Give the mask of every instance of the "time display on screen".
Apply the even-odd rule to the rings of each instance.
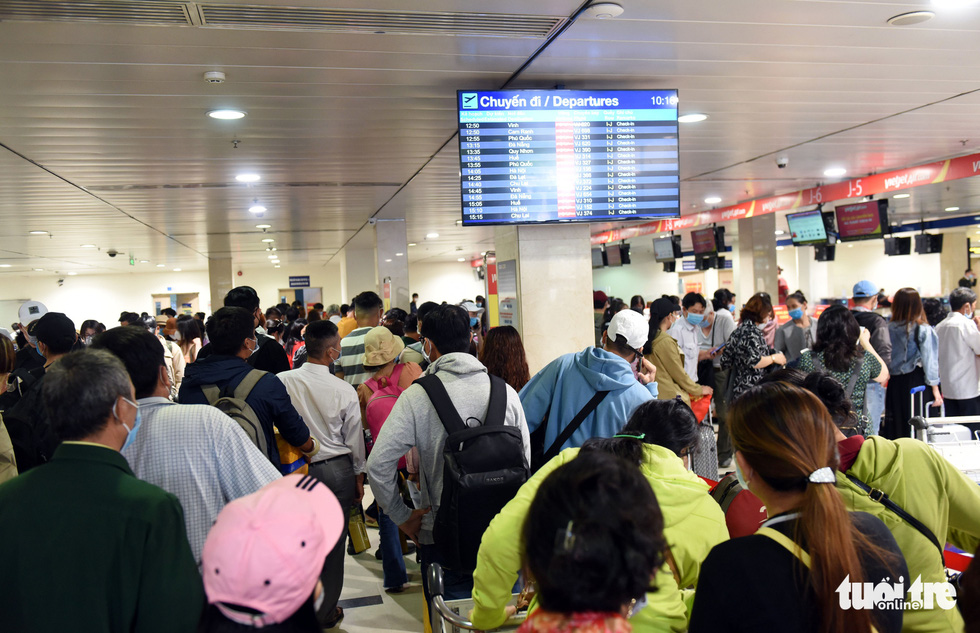
[[[679,216],[679,192],[677,94],[675,90],[635,91],[458,91],[460,169],[463,225],[625,220]]]

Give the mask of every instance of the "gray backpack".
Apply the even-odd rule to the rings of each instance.
[[[274,463],[278,463],[278,455],[272,455],[262,425],[255,412],[246,400],[257,383],[268,372],[252,369],[233,391],[228,384],[222,391],[214,384],[202,386],[202,390],[210,405],[215,407],[234,420],[243,430],[256,447]]]

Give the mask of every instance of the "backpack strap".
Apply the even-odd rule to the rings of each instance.
[[[609,393],[609,391],[597,391],[593,396],[586,404],[561,432],[555,441],[544,454],[542,463],[546,463],[552,459],[560,452],[561,448],[581,425],[588,416],[593,412]]]
[[[852,399],[853,394],[860,376],[861,370],[864,363],[864,354],[863,354],[857,358],[857,362],[852,368],[850,377],[845,389],[846,396],[850,399]]]
[[[467,428],[451,400],[440,378],[433,374],[418,379],[414,382],[423,388],[432,403],[439,418],[448,434],[463,430]]]
[[[826,367],[818,355],[811,350],[811,360],[813,364],[816,371],[826,371]]]
[[[487,411],[483,426],[504,426],[506,414],[507,396],[505,380],[493,375],[489,375],[490,381],[490,392]]]
[[[260,379],[264,377],[267,372],[260,370],[252,369],[239,384],[234,391],[234,398],[245,401]]]
[[[844,473],[848,480],[862,491],[867,494],[870,499],[882,505],[887,509],[902,519],[918,531],[924,536],[939,550],[941,557],[944,562],[944,548],[935,535],[930,529],[892,500],[888,496],[885,492],[871,487],[861,480],[848,473]]]
[[[213,406],[221,396],[221,392],[217,386],[213,384],[203,385],[202,384],[201,389],[209,404]]]
[[[399,384],[400,377],[405,366],[403,362],[395,365],[391,374],[388,378],[388,386],[395,385]]]

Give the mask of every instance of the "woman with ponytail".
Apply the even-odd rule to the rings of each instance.
[[[692,410],[679,399],[649,401],[636,408],[629,421],[614,438],[591,438],[580,448],[566,449],[539,470],[493,520],[482,538],[474,579],[472,622],[482,630],[497,629],[507,618],[512,589],[522,568],[522,554],[519,546],[522,528],[538,492],[548,475],[580,456],[610,453],[634,466],[649,484],[658,501],[663,519],[663,535],[668,546],[664,554],[667,561],[655,571],[653,585],[658,589],[646,595],[647,606],[633,613],[630,622],[634,633],[684,632],[688,626],[689,589],[697,584],[702,562],[714,546],[728,539],[728,530],[720,506],[711,498],[707,484],[688,469],[685,461],[698,440],[697,424]],[[610,567],[604,573],[615,573]]]
[[[835,427],[827,410],[812,393],[785,383],[769,383],[751,389],[732,405],[729,420],[740,482],[765,502],[769,518],[757,534],[717,545],[703,564],[692,613],[690,633],[722,631],[768,631],[820,633],[896,633],[902,629],[902,608],[909,577],[905,561],[891,533],[879,519],[862,512],[848,513],[835,485],[838,460]],[[884,581],[890,585],[906,583],[899,601],[888,608],[857,609],[853,606],[863,604],[860,582],[875,585]]]

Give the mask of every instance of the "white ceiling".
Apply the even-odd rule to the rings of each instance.
[[[258,224],[267,222],[283,263],[325,263],[372,217],[407,217],[411,261],[450,261],[492,248],[493,228],[457,228],[460,213],[454,91],[500,88],[545,41],[544,37],[419,34],[416,27],[442,20],[437,12],[470,14],[470,24],[498,18],[520,27],[513,15],[548,17],[557,27],[576,13],[581,0],[518,1],[426,0],[424,12],[383,33],[192,26],[139,26],[106,22],[0,21],[0,264],[11,263],[0,274],[21,274],[25,271],[130,272],[127,254],[170,268],[205,270],[208,256],[232,255],[240,265],[269,265]],[[928,2],[800,0],[621,0],[626,13],[614,20],[576,19],[512,84],[519,88],[678,88],[684,112],[705,112],[707,122],[681,126],[682,201],[685,212],[702,210],[705,196],[721,195],[723,204],[813,186],[828,166],[843,166],[854,176],[980,151],[980,65],[972,62],[980,50],[980,7],[937,11],[937,18],[920,26],[896,28],[884,22],[892,15],[926,7]],[[939,215],[953,203],[967,212],[980,211],[980,184],[971,180],[914,189],[912,198],[894,203],[900,219]],[[357,19],[413,9],[421,4],[379,0],[214,0],[207,5],[328,8],[361,11]],[[238,122],[212,121],[204,113],[216,107],[241,107],[249,116]],[[73,3],[0,1],[0,20],[19,6],[52,7]],[[206,85],[202,74],[215,69],[228,73],[224,84]],[[235,182],[234,175],[248,171],[263,175],[252,187]],[[203,3],[155,2],[195,14]],[[260,220],[246,211],[255,199],[269,209]],[[774,158],[788,155],[789,167],[777,170]],[[96,4],[119,8],[117,0],[94,0]],[[27,236],[34,229],[50,230],[51,236]],[[109,260],[108,249],[125,255]]]

